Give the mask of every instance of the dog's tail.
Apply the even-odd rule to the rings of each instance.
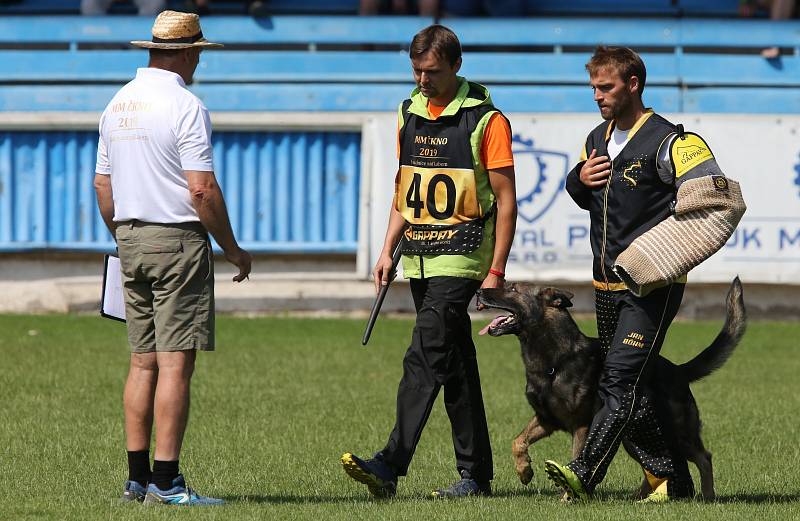
[[[741,282],[738,276],[732,282],[726,298],[726,318],[723,328],[711,344],[694,358],[680,366],[687,376],[689,383],[702,379],[721,367],[726,362],[745,333],[746,327],[746,312],[743,300],[743,291]]]

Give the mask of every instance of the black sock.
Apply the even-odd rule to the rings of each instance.
[[[172,488],[173,481],[179,474],[179,467],[178,460],[172,461],[164,461],[154,460],[151,482],[155,484],[160,490],[167,490]]]
[[[149,458],[149,448],[148,450],[134,451],[127,451],[129,472],[128,480],[135,481],[144,486],[145,486],[151,481],[151,474]]]

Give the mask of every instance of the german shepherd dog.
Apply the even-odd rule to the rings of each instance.
[[[495,336],[514,334],[519,338],[527,381],[526,396],[535,413],[528,424],[513,442],[512,447],[516,473],[523,484],[528,484],[534,476],[528,451],[530,445],[556,431],[566,431],[572,435],[572,456],[577,457],[582,449],[594,414],[598,405],[598,386],[604,358],[599,340],[582,334],[568,310],[573,294],[556,288],[516,283],[501,288],[483,289],[478,292],[479,301],[487,307],[501,309],[510,313],[496,318],[480,333]],[[738,344],[746,329],[746,319],[741,282],[737,277],[732,282],[726,299],[726,319],[721,331],[711,344],[690,361],[677,366],[660,355],[655,363],[654,391],[665,398],[681,455],[696,465],[700,473],[702,497],[708,501],[715,497],[711,455],[705,448],[700,435],[701,425],[698,408],[688,385],[709,375],[724,364]],[[638,493],[643,498],[652,491],[646,477]]]

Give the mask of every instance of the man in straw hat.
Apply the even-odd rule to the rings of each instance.
[[[210,118],[207,108],[185,86],[190,83],[203,48],[222,47],[203,38],[197,15],[165,10],[155,19],[151,40],[130,43],[150,50],[149,67],[138,69],[136,77],[115,95],[101,117],[95,183],[99,208],[105,222],[117,242],[122,270],[131,361],[124,393],[125,424],[129,469],[123,500],[160,504],[203,505],[222,504],[223,500],[200,496],[187,486],[179,470],[178,460],[189,411],[190,384],[197,350],[214,350],[213,258],[208,236],[209,231],[224,251],[225,258],[239,269],[233,281],[244,281],[251,269],[251,256],[238,245],[231,228],[224,200],[213,171]],[[149,464],[149,447],[154,419],[156,444],[152,473]]]

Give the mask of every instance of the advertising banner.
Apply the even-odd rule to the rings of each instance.
[[[734,235],[718,253],[690,273],[690,282],[727,282],[737,274],[749,282],[800,284],[800,117],[718,114],[664,114],[666,118],[705,138],[725,175],[740,182],[748,209]],[[591,281],[591,256],[588,213],[578,208],[564,188],[567,174],[577,162],[587,135],[602,120],[595,114],[509,114],[512,129],[519,217],[513,246],[507,269],[507,277],[514,280],[565,281]],[[397,114],[380,114],[368,119],[364,127],[368,174],[371,181],[369,189],[369,266],[373,265],[383,243],[397,165]]]

